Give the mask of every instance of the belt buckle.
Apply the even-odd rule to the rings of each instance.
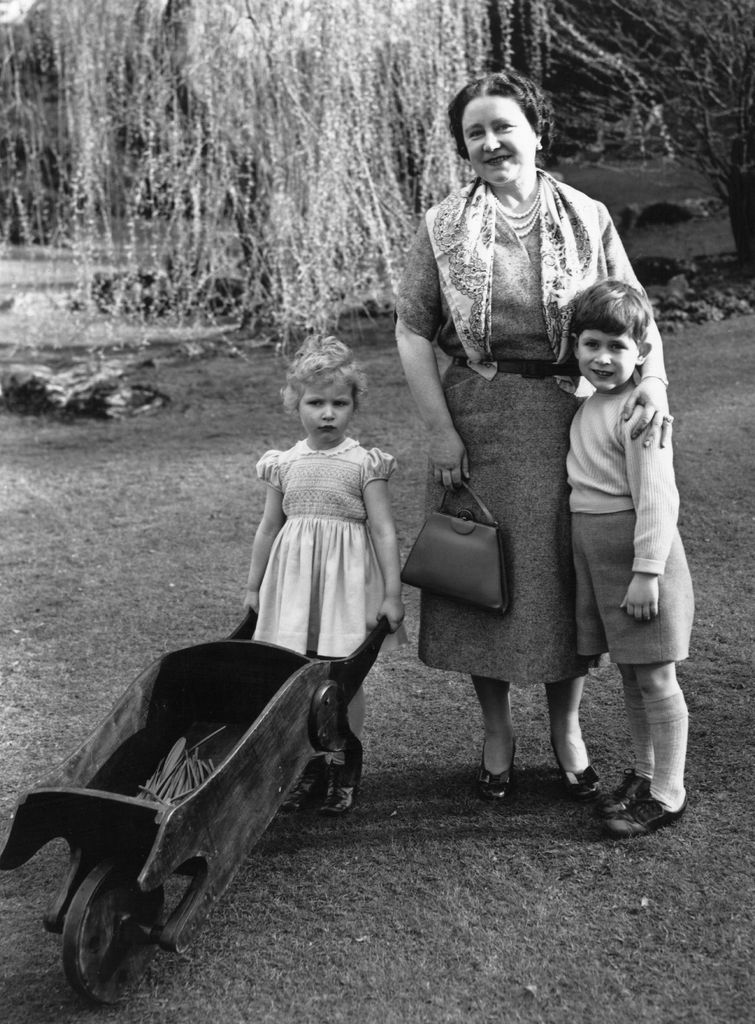
[[[542,363],[544,361],[536,360],[528,360],[522,360],[522,369],[520,374],[523,378],[534,379],[544,379],[548,374],[544,370]]]

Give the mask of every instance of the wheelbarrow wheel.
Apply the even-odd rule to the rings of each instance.
[[[62,954],[65,974],[72,987],[81,994],[99,1003],[116,1003],[140,977],[157,948],[151,933],[161,914],[164,898],[162,887],[146,893],[139,890],[133,871],[120,862],[110,859],[100,863],[87,875],[73,897],[64,921]]]

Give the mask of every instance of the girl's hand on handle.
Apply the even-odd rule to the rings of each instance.
[[[386,618],[389,624],[391,634],[395,633],[403,621],[405,614],[405,609],[403,603],[400,598],[386,597],[381,604],[378,614],[378,619],[382,618]]]
[[[376,617],[387,619],[391,632],[396,632],[404,617],[404,607],[401,597],[401,569],[397,536],[391,506],[387,480],[378,479],[368,482],[364,489],[363,494],[369,527],[383,579],[385,589],[383,598]]]
[[[626,594],[620,606],[631,616],[639,621],[649,621],[658,615],[659,601],[659,584],[657,575],[645,573],[635,573],[629,586]]]
[[[248,590],[245,595],[244,600],[244,607],[250,609],[257,614],[259,613],[259,591],[250,591]]]
[[[666,388],[661,380],[654,377],[644,379],[633,389],[624,406],[623,419],[629,421],[632,439],[638,439],[644,432],[643,445],[648,448],[658,440],[660,447],[665,447],[671,440],[673,417],[669,415],[669,409]]]
[[[429,455],[435,481],[446,487],[458,488],[463,481],[469,479],[468,458],[465,447],[459,435],[454,431],[450,431],[443,434],[435,435],[430,444]]]

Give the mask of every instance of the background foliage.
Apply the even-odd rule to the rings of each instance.
[[[697,68],[704,67],[697,91],[712,129],[697,147],[716,187],[727,194],[736,123],[751,126],[738,136],[743,174],[750,168],[753,84],[751,0],[705,1],[702,12],[679,23],[684,1],[590,0],[379,0],[369,5],[348,0],[225,0],[65,0],[39,0],[23,24],[0,30],[0,233],[9,242],[53,242],[73,246],[92,296],[103,307],[141,316],[241,315],[246,326],[270,319],[283,343],[304,329],[331,327],[344,309],[360,304],[370,308],[389,300],[419,213],[464,179],[466,171],[450,147],[446,123],[447,100],[469,75],[489,67],[516,66],[538,78],[554,94],[562,123],[561,154],[633,156],[688,150],[701,119],[688,116],[674,74],[689,95]],[[105,258],[120,268],[117,276],[99,280],[92,269]],[[687,29],[693,30],[695,59],[677,46]],[[678,132],[679,146],[669,132],[669,118]],[[724,45],[736,36],[738,49]]]

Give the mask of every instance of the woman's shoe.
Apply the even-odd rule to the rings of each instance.
[[[562,766],[552,737],[551,744],[563,784],[568,796],[573,800],[583,802],[589,801],[597,798],[600,792],[599,785],[599,777],[590,763],[583,771],[578,773],[566,771]]]
[[[634,769],[625,769],[623,780],[614,790],[598,799],[596,806],[596,813],[603,818],[609,818],[620,814],[627,810],[634,801],[646,799],[650,796],[650,780],[635,773]]]
[[[484,745],[482,754],[480,767],[476,783],[478,796],[483,799],[491,801],[501,800],[507,796],[515,784],[514,775],[514,760],[516,748],[515,743],[512,750],[512,758],[508,769],[498,774],[494,774],[485,769],[484,758]]]

